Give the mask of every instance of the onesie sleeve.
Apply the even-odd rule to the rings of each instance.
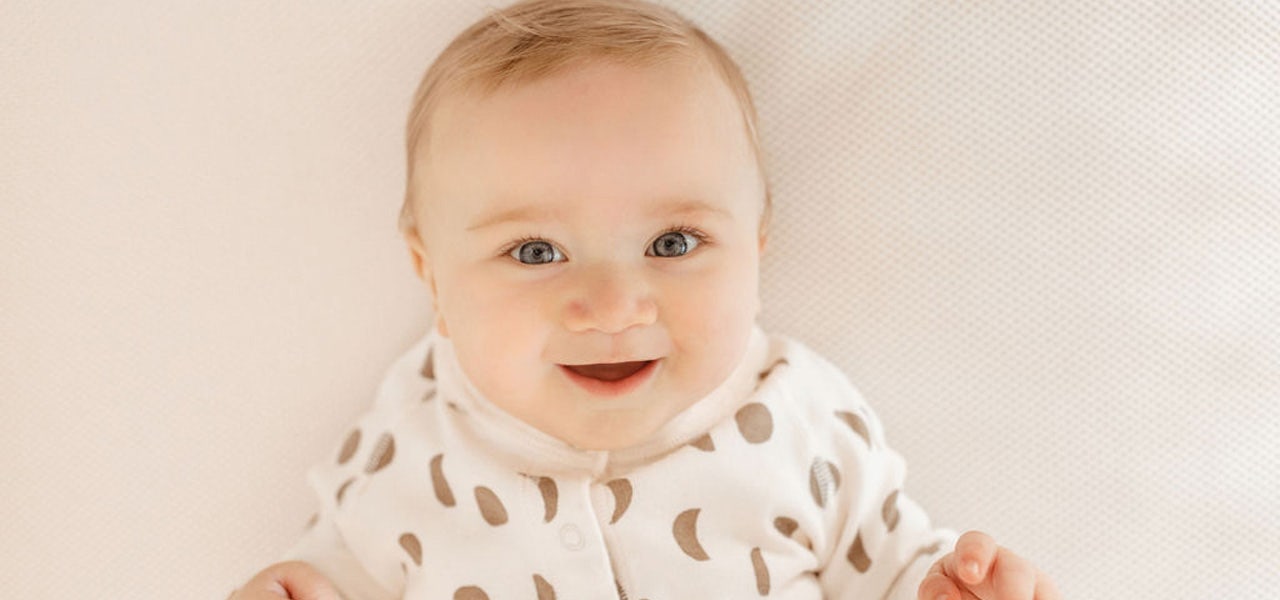
[[[309,563],[329,579],[338,590],[343,600],[396,600],[398,596],[386,590],[374,579],[346,544],[334,520],[329,516],[321,514],[284,556],[283,561],[299,560]]]
[[[935,561],[953,549],[957,534],[951,530],[935,528],[923,508],[904,493],[905,462],[902,456],[886,445],[881,422],[844,374],[816,354],[810,354],[811,379],[819,388],[810,392],[826,401],[815,403],[822,415],[815,415],[814,422],[824,424],[813,435],[832,458],[831,463],[814,462],[814,494],[830,492],[836,508],[830,514],[831,544],[826,547],[819,578],[824,598],[835,600],[869,599],[915,600],[920,582]]]
[[[858,467],[845,470],[857,479],[847,489],[860,492],[850,501],[848,515],[835,542],[834,551],[820,577],[826,599],[879,598],[889,600],[916,600],[919,585],[934,562],[953,549],[957,536],[953,531],[934,527],[922,507],[904,493],[905,463],[899,454],[883,445],[883,439],[870,432],[880,429],[871,413],[866,412],[866,424],[873,446]]]
[[[311,524],[281,559],[306,561],[317,569],[337,587],[344,600],[395,600],[401,597],[403,581],[399,567],[389,570],[385,565],[373,563],[374,558],[360,553],[351,538],[353,522],[343,515],[343,500],[363,477],[389,459],[392,450],[373,434],[385,430],[400,417],[407,407],[418,402],[421,396],[434,393],[434,382],[431,373],[428,339],[424,339],[411,348],[388,368],[378,388],[372,407],[358,417],[355,423],[343,432],[333,450],[307,470],[307,481],[317,498],[319,508]]]

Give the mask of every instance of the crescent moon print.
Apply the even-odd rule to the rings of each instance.
[[[900,514],[897,503],[897,499],[899,494],[899,490],[894,490],[886,499],[882,508],[882,517],[890,533],[894,530],[900,519]]]
[[[698,561],[707,561],[709,557],[698,541],[696,527],[700,509],[694,508],[685,511],[678,515],[673,524],[673,535],[679,547],[685,554]]]
[[[443,454],[437,454],[431,459],[430,466],[430,471],[433,489],[436,497],[445,507],[453,507],[455,504],[455,499],[442,470],[442,464]]]
[[[433,354],[432,350],[428,350],[424,363],[420,371],[421,376],[425,379],[430,380],[434,380],[435,378]]]
[[[840,475],[838,470],[832,463],[821,458],[816,458],[810,469],[810,490],[816,504],[820,507],[825,507],[830,499],[838,490],[840,483]]]
[[[543,578],[540,575],[534,574],[533,579],[537,595],[537,600],[556,600],[556,595],[552,586]]]
[[[475,498],[479,509],[484,520],[490,525],[495,527],[505,524],[508,519],[508,515],[503,504],[494,492],[488,488],[483,486],[477,486],[474,491]]]
[[[340,465],[347,463],[357,452],[361,438],[361,431],[357,429],[351,432],[347,438],[340,452],[337,462]]]
[[[767,379],[769,375],[771,375],[775,368],[781,365],[786,365],[790,363],[784,358],[778,358],[763,371],[758,374],[757,385]]]
[[[346,492],[350,485],[354,484],[355,478],[348,478],[339,488],[336,493],[336,503],[340,505]]]
[[[611,519],[610,524],[616,523],[623,515],[631,503],[633,491],[630,481],[626,479],[617,479],[608,482],[607,485],[612,492],[615,498],[615,508]]]
[[[847,559],[859,573],[866,573],[869,569],[871,565],[871,559],[866,551],[860,532],[851,545],[847,554]]]
[[[384,433],[378,438],[373,451],[365,468],[366,473],[374,473],[386,467],[392,460],[395,454],[395,443],[393,438],[390,433]]]
[[[756,584],[759,595],[764,596],[768,595],[770,588],[770,578],[766,563],[764,561],[760,547],[753,548],[750,555],[756,579]]]
[[[538,487],[544,502],[544,522],[550,523],[557,514],[558,506],[558,489],[554,480],[548,477],[538,477]]]
[[[406,533],[399,537],[399,542],[401,546],[409,555],[416,566],[421,566],[422,548],[418,539],[413,533]]]
[[[870,440],[868,428],[864,420],[858,415],[852,412],[844,411],[836,411],[836,416],[841,420],[870,447]]]

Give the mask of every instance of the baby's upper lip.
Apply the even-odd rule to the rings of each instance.
[[[557,363],[563,366],[570,367],[609,364],[616,364],[640,362],[648,362],[661,359],[660,358],[641,358],[623,359],[617,360],[613,359],[587,362],[575,362]]]

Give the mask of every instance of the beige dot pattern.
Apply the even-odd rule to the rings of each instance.
[[[409,556],[417,566],[421,566],[422,552],[422,548],[419,540],[413,533],[405,533],[400,536],[399,541],[400,546],[406,551]]]
[[[763,403],[754,402],[746,405],[739,409],[735,415],[735,419],[740,433],[747,442],[754,444],[759,444],[769,440],[772,434],[773,428],[772,416],[769,410]]]
[[[533,574],[533,579],[537,596],[537,600],[556,600],[556,595],[554,589],[544,578],[537,574]]]
[[[505,524],[508,520],[508,514],[503,504],[492,490],[484,486],[477,486],[474,491],[475,499],[479,509],[483,518],[489,525],[498,526]]]
[[[456,590],[453,596],[454,600],[489,600],[488,596],[481,588],[474,586],[465,586]]]
[[[774,521],[774,526],[784,537],[791,538],[792,534],[798,529],[798,522],[792,518],[786,517],[777,517]]]
[[[769,408],[761,402],[750,402],[734,413],[734,421],[741,436],[749,444],[757,445],[770,441],[774,432],[774,417]],[[672,534],[678,548],[691,559],[701,562],[712,560],[698,537],[698,522],[702,508],[689,508],[675,516],[672,526]],[[840,472],[831,461],[818,457],[812,461],[809,471],[810,491],[814,501],[820,508],[826,508],[840,487]],[[495,492],[487,486],[474,486],[474,497],[482,519],[492,527],[507,524],[509,517],[506,507]],[[395,458],[396,444],[391,433],[384,433],[377,438],[364,468],[365,473],[374,474],[386,468]],[[435,497],[444,507],[455,507],[456,499],[445,475],[443,454],[435,454],[430,461],[430,479]],[[631,479],[619,478],[604,483],[616,500],[609,524],[617,524],[631,506],[635,492]],[[753,547],[748,555],[756,591],[761,596],[768,596],[772,586],[771,575],[761,547]],[[544,522],[551,523],[558,514],[559,490],[553,478],[525,475],[535,481],[544,504]],[[869,571],[872,562],[859,531],[844,556],[859,574]],[[865,420],[854,411],[835,411],[835,417],[866,444],[870,445],[869,429]],[[398,539],[398,544],[412,563],[420,568],[423,558],[422,541],[412,532],[404,532]],[[345,465],[359,453],[363,435],[361,429],[353,429],[345,440],[337,458],[338,465]],[[885,499],[881,507],[881,516],[889,531],[893,531],[899,523],[898,490],[894,490]],[[774,519],[773,526],[785,538],[796,540],[800,524],[794,518],[779,516]],[[555,600],[556,594],[552,585],[540,574],[532,574],[533,585],[537,600]],[[487,600],[488,596],[479,586],[467,585],[457,589],[453,596],[455,600]],[[715,452],[716,446],[709,432],[687,443],[702,452]],[[420,371],[423,378],[434,379],[435,374],[432,356],[428,354]],[[762,383],[777,367],[788,364],[785,359],[779,359],[758,375]],[[336,491],[338,504],[356,478],[348,478]],[[617,581],[619,597],[626,599],[626,592]],[[429,390],[422,400],[430,400],[434,395],[434,390]],[[318,515],[307,524],[313,527]]]
[[[706,452],[713,452],[715,449],[715,445],[713,440],[709,433],[706,433],[690,442],[689,445],[699,450]]]
[[[865,573],[871,568],[871,560],[865,548],[862,537],[860,531],[846,554],[848,560],[859,573]]]
[[[340,465],[346,464],[357,452],[361,438],[361,431],[355,428],[348,436],[340,452],[337,462]]]

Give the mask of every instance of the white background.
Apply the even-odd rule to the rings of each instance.
[[[785,4],[768,0],[674,2],[730,48],[754,85],[775,192],[775,230],[764,268],[765,327],[803,339],[841,365],[872,402],[911,469],[907,487],[942,526],[984,529],[1052,574],[1068,598],[1275,598],[1280,574],[1280,172],[1280,11],[1271,2],[937,1]],[[350,419],[367,407],[383,369],[427,327],[427,302],[394,225],[403,187],[402,125],[419,75],[453,34],[483,13],[485,2],[8,2],[0,22],[0,598],[219,598],[288,548],[315,507],[302,473],[335,449]]]

